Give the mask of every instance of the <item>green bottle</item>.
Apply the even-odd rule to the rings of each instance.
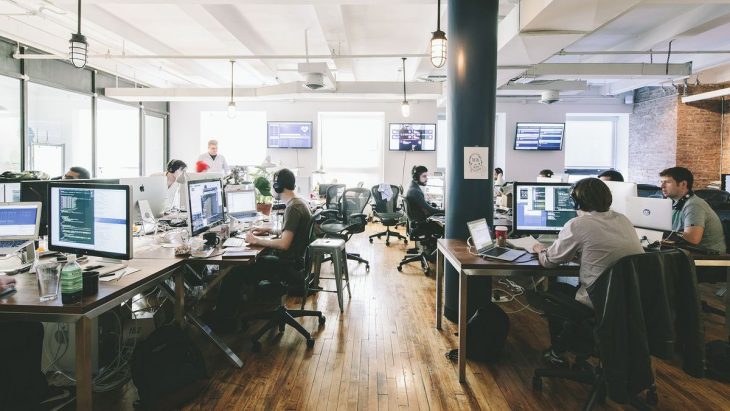
[[[82,297],[83,287],[82,269],[76,261],[76,255],[72,255],[68,257],[68,261],[61,271],[60,277],[62,301],[63,304],[72,304],[80,302]]]

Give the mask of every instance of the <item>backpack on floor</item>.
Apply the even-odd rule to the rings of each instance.
[[[706,373],[708,377],[724,382],[730,382],[730,343],[722,340],[716,340],[706,344],[706,363],[707,371]]]
[[[471,318],[467,321],[467,358],[479,361],[490,361],[494,360],[500,356],[504,347],[507,337],[510,325],[509,317],[497,304],[490,302],[478,309]],[[454,360],[458,359],[458,350],[453,350],[446,354],[448,358]]]
[[[178,408],[197,396],[207,385],[207,374],[204,359],[201,352],[192,342],[186,333],[176,325],[167,325],[154,330],[147,339],[137,344],[131,360],[131,369],[133,382],[137,388],[141,405],[148,409],[162,410]]]

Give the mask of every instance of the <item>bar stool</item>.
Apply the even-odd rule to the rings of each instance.
[[[321,279],[334,279],[336,283],[336,290],[321,290],[317,289],[318,291],[333,292],[337,293],[340,311],[343,312],[343,279],[346,284],[349,298],[351,297],[349,278],[345,247],[345,243],[344,239],[320,238],[311,243],[309,247],[313,263],[314,273],[313,279],[316,284]],[[326,255],[330,255],[333,263],[334,273],[334,277],[320,277],[321,265]],[[308,280],[305,284],[306,291],[305,296],[302,300],[302,310],[306,302],[306,296],[314,289],[309,287]]]

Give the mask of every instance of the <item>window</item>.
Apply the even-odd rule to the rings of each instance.
[[[565,141],[565,168],[570,169],[582,168],[593,169],[600,169],[615,168],[615,162],[614,158],[616,139],[616,117],[576,117],[567,117]]]
[[[92,98],[81,94],[62,90],[30,82],[28,86],[28,138],[26,149],[26,169],[46,172],[53,177],[62,175],[69,167],[78,166],[91,170],[92,160]]]
[[[0,148],[0,172],[9,171],[20,171],[21,167],[21,130],[20,101],[21,81],[7,77],[0,76]]]
[[[103,178],[135,177],[140,175],[140,143],[139,108],[109,101],[102,99],[97,99],[96,169],[96,177]]]
[[[165,171],[165,118],[152,115],[146,114],[145,119],[144,152],[144,173],[148,175],[156,173]]]
[[[238,112],[235,118],[229,118],[226,111],[205,111],[201,113],[200,153],[207,152],[207,142],[212,139],[218,140],[219,153],[224,156],[231,167],[235,165],[259,165],[265,160],[266,154],[267,121],[266,112],[262,111],[254,111]],[[193,170],[195,165],[189,165]]]
[[[354,187],[359,182],[364,182],[366,188],[382,182],[383,178],[382,162],[383,156],[383,144],[385,124],[384,113],[351,113],[319,113],[320,156],[319,160],[326,172],[325,181],[336,179],[338,183],[343,183],[350,187]]]

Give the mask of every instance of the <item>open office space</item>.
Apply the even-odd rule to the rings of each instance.
[[[263,409],[522,409],[730,409],[730,252],[730,1],[650,0],[286,0],[256,1],[0,0],[0,356],[0,410]]]

